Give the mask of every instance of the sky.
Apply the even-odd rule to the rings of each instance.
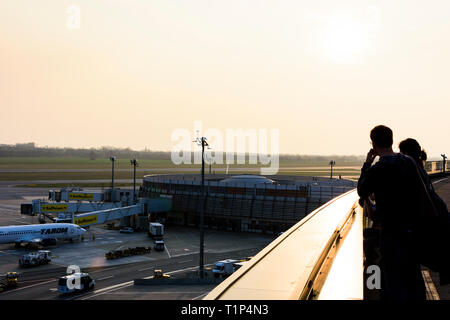
[[[211,129],[225,134],[226,130],[279,130],[279,153],[329,155],[362,155],[370,149],[369,131],[379,123],[393,128],[395,151],[400,140],[410,137],[417,139],[432,158],[450,152],[449,134],[450,108],[450,2],[443,0],[350,1],[318,0],[314,1],[218,0],[15,0],[0,2],[0,144],[35,142],[40,146],[81,147],[85,148],[107,146],[171,151],[178,142],[173,140],[175,130],[183,130],[195,138],[195,122],[200,121],[204,130]]]

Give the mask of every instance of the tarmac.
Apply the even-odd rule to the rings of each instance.
[[[120,233],[116,230],[108,230],[105,225],[91,227],[85,234],[82,241],[63,241],[54,246],[48,247],[52,254],[52,260],[49,264],[31,268],[19,268],[18,259],[24,254],[36,250],[28,248],[15,248],[14,244],[0,244],[0,275],[13,271],[19,272],[19,288],[0,293],[0,299],[54,299],[61,300],[84,299],[119,300],[140,299],[197,299],[202,297],[216,286],[212,284],[158,286],[157,290],[144,286],[132,286],[133,279],[152,277],[154,269],[161,269],[170,274],[172,279],[187,277],[189,273],[198,268],[199,258],[199,228],[175,226],[166,226],[164,238],[166,247],[164,251],[152,251],[148,254],[126,257],[110,260],[105,259],[105,253],[111,250],[121,250],[129,247],[146,246],[153,247],[153,240],[144,232],[135,232],[131,234]],[[237,233],[208,229],[205,232],[205,266],[212,266],[216,261],[229,258],[240,259],[254,255],[274,240],[275,236],[266,234]],[[29,202],[33,199],[47,197],[49,189],[21,188],[13,187],[0,183],[0,226],[32,224],[39,224],[37,216],[20,215],[20,204]],[[77,265],[84,271],[88,271],[96,282],[95,290],[82,295],[70,296],[60,295],[57,291],[57,279],[64,274],[68,265]]]
[[[450,208],[450,177],[447,176],[446,178],[440,178],[433,182],[434,187],[436,192],[446,203],[448,208]],[[430,275],[437,292],[440,300],[450,300],[450,284],[441,286],[439,283],[439,274],[430,270],[427,270]],[[449,253],[444,253],[447,254]]]

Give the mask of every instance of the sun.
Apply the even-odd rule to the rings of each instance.
[[[319,41],[322,53],[326,57],[336,62],[359,62],[367,51],[369,42],[369,38],[367,26],[362,22],[346,17],[336,17],[323,27],[319,36]]]

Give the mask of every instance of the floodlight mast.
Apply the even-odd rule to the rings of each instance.
[[[133,187],[133,204],[136,204],[137,200],[136,193],[136,168],[138,165],[138,163],[136,159],[135,158],[131,160],[130,161],[131,165],[135,166],[134,167]]]
[[[443,159],[443,173],[445,173],[446,167],[446,162],[447,156],[445,154],[441,154],[441,156]]]
[[[202,156],[201,179],[201,194],[200,217],[200,240],[199,269],[200,277],[204,279],[204,209],[205,203],[204,180],[204,151],[205,147],[209,147],[208,143],[205,141],[208,140],[204,137],[198,138],[192,142],[195,142],[202,147]]]
[[[329,164],[331,167],[330,179],[333,178],[333,166],[335,165],[335,161],[333,160],[331,160]]]
[[[114,164],[116,160],[116,157],[115,156],[111,156],[110,159],[112,163],[112,175],[111,190],[111,197],[113,192],[114,186]]]

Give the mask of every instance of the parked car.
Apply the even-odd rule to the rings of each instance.
[[[118,232],[123,233],[132,233],[134,232],[133,228],[129,227],[127,227],[120,229],[120,231]]]

